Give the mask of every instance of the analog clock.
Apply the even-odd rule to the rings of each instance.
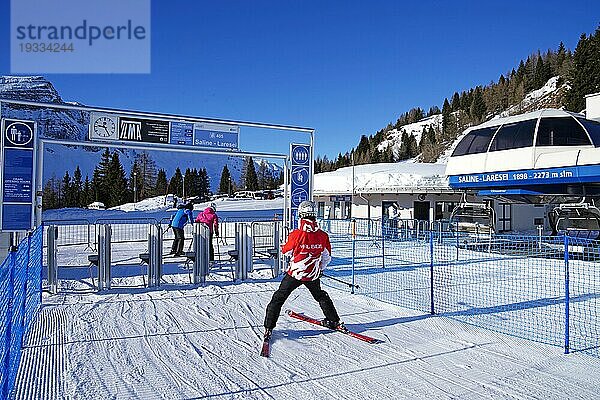
[[[93,125],[93,129],[95,134],[100,137],[109,137],[113,136],[116,130],[116,126],[114,121],[111,118],[103,116],[96,119]]]

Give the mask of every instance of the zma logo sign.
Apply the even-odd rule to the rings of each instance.
[[[33,138],[33,128],[30,124],[22,122],[12,122],[6,126],[5,131],[5,137],[8,142],[14,146],[23,147],[27,146],[32,142]]]

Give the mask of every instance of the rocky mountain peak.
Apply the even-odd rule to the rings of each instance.
[[[0,76],[0,98],[31,101],[42,102],[59,103],[63,102],[59,94],[50,81],[41,76]]]

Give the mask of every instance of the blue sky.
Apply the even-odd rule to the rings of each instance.
[[[556,49],[560,41],[573,50],[581,33],[593,33],[600,21],[597,1],[577,1],[567,7],[564,1],[507,1],[499,2],[465,1],[414,2],[388,1],[170,1],[152,1],[152,74],[57,74],[47,75],[64,99],[93,105],[188,115],[271,122],[316,127],[316,154],[332,157],[357,145],[361,134],[371,134],[413,107],[441,106],[444,99],[454,92],[489,83],[537,50]],[[0,7],[0,55],[0,74],[9,75],[9,1],[3,0]],[[256,141],[241,134],[244,150],[276,152],[287,151],[287,141]]]

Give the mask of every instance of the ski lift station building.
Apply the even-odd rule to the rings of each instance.
[[[600,196],[600,92],[586,96],[586,115],[552,109],[548,109],[492,120],[466,130],[456,143],[448,164],[404,163],[389,163],[348,167],[336,171],[318,174],[315,178],[314,195],[320,217],[337,219],[360,218],[392,218],[434,221],[448,219],[453,209],[463,202],[487,202],[495,212],[496,232],[530,231],[539,226],[554,231],[548,218],[549,212],[560,202],[597,201]]]
[[[318,208],[318,216],[322,218],[342,219],[357,218],[384,219],[393,218],[431,221],[448,220],[454,208],[464,200],[483,203],[484,199],[469,194],[463,199],[463,191],[452,188],[445,174],[446,164],[418,163],[403,162],[399,163],[385,163],[353,166],[315,175],[314,198]],[[496,228],[498,232],[535,230],[537,225],[544,225],[547,230],[546,209],[545,205],[521,204],[513,204],[492,199],[487,200],[494,209],[496,216]]]

